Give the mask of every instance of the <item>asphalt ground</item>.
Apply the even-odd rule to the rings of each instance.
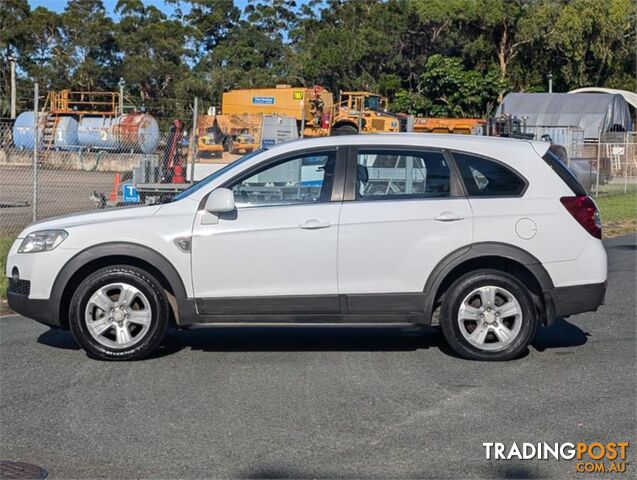
[[[170,333],[158,354],[147,360],[133,363],[110,363],[91,360],[76,345],[69,332],[51,330],[18,316],[0,318],[0,459],[31,463],[47,469],[51,478],[575,478],[616,478],[613,474],[597,475],[577,473],[575,460],[486,460],[483,442],[630,442],[625,478],[635,478],[636,382],[636,335],[635,294],[636,238],[632,235],[606,241],[610,267],[607,303],[596,312],[574,316],[539,332],[526,356],[507,363],[479,363],[453,357],[436,329],[360,328],[224,328]]]

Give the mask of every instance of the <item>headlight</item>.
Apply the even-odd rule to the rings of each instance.
[[[27,235],[22,242],[18,250],[18,253],[31,253],[54,250],[69,234],[64,230],[44,230],[33,232]]]

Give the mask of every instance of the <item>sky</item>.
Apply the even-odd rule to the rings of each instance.
[[[31,8],[35,8],[39,6],[43,6],[55,12],[62,12],[66,6],[67,0],[28,0]],[[165,5],[164,0],[143,0],[145,4],[154,5],[167,14],[170,15],[174,9],[170,6]],[[114,18],[118,18],[114,14],[115,6],[118,0],[102,0],[107,11]],[[235,0],[235,5],[242,8],[247,4],[249,0]]]

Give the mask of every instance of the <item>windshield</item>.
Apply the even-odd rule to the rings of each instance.
[[[227,172],[266,150],[265,148],[261,148],[250,153],[225,166],[194,184],[179,194],[173,197],[172,201],[180,200],[188,196],[204,187],[214,180]]]
[[[367,109],[376,110],[381,110],[381,108],[380,97],[372,96],[365,98],[365,106]]]

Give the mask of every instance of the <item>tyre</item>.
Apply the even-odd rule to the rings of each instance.
[[[355,126],[351,125],[342,125],[332,129],[331,135],[335,136],[348,135],[353,135],[358,134],[358,130]]]
[[[165,297],[157,281],[144,270],[129,266],[119,265],[100,269],[89,276],[79,285],[71,300],[69,312],[69,323],[73,336],[88,355],[94,358],[106,360],[134,360],[143,358],[156,349],[166,333],[169,321],[169,308]]]
[[[530,292],[516,277],[500,271],[484,269],[466,274],[454,282],[446,293],[442,302],[440,324],[443,335],[452,349],[461,356],[468,359],[500,361],[516,358],[525,350],[533,338],[538,324],[538,319]]]

